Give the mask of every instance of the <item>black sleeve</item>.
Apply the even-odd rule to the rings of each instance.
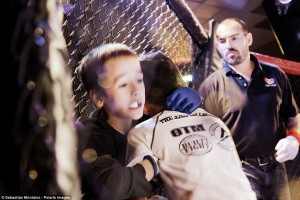
[[[110,156],[102,156],[98,157],[94,163],[92,163],[92,175],[94,178],[94,185],[102,187],[102,193],[103,199],[118,200],[122,199],[126,199],[137,196],[150,196],[152,191],[152,187],[150,183],[146,180],[145,175],[145,171],[142,165],[138,164],[132,167],[125,167],[120,165],[118,161]]]
[[[282,102],[280,106],[280,114],[284,121],[286,122],[290,117],[294,117],[299,113],[299,109],[296,102],[295,98],[294,98],[292,89],[288,78],[286,74],[280,69],[279,69],[275,71],[277,74],[277,80],[279,80],[280,88],[282,92]]]
[[[104,122],[100,121],[91,121],[84,124],[87,132],[89,135],[85,145],[83,145],[83,153],[81,157],[81,166],[85,181],[83,186],[83,195],[84,199],[109,200],[119,200],[126,199],[138,196],[150,196],[152,192],[152,184],[145,179],[145,171],[142,165],[138,164],[132,167],[126,167],[125,162],[125,158],[127,143],[127,138],[117,132]],[[89,156],[87,152],[92,152]]]

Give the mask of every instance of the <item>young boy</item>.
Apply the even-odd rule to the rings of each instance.
[[[252,190],[249,182],[242,170],[240,161],[235,148],[235,145],[228,129],[220,119],[200,108],[196,109],[191,115],[174,111],[166,110],[163,100],[174,88],[185,86],[178,69],[174,63],[161,52],[148,53],[141,58],[141,66],[143,71],[146,93],[145,112],[153,117],[139,124],[130,131],[128,135],[128,166],[131,166],[141,161],[146,156],[151,156],[157,163],[159,169],[159,173],[165,184],[171,200],[206,200],[210,199],[237,200],[253,200],[257,198]]]
[[[133,197],[146,197],[151,195],[152,190],[152,186],[149,182],[156,173],[154,168],[155,162],[152,161],[152,157],[145,157],[142,161],[135,165],[130,167],[126,167],[125,162],[127,143],[127,133],[132,127],[133,122],[139,119],[143,116],[143,111],[145,100],[145,91],[142,72],[137,54],[130,48],[124,44],[112,43],[100,46],[90,51],[83,59],[78,69],[80,74],[81,80],[93,103],[98,109],[93,114],[91,118],[84,122],[84,136],[79,138],[79,153],[81,157],[83,199],[107,199],[114,200],[127,199]],[[179,109],[190,112],[201,103],[200,96],[188,88],[180,88],[172,93],[169,97],[169,105],[174,109]]]
[[[83,179],[83,198],[88,200],[89,198],[119,200],[139,196],[147,196],[151,195],[152,188],[149,182],[152,178],[154,174],[153,167],[150,161],[146,159],[134,166],[130,167],[125,167],[125,158],[127,141],[126,136],[127,132],[132,126],[133,120],[137,120],[142,117],[145,99],[145,90],[143,80],[143,74],[141,70],[138,55],[126,45],[115,43],[113,44],[106,44],[96,48],[89,52],[83,59],[79,67],[82,82],[93,103],[99,110],[93,114],[92,118],[84,122],[87,142],[82,153],[82,165],[85,175]],[[94,191],[88,191],[92,188],[98,188]]]

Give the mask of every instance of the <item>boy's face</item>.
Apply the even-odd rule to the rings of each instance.
[[[145,89],[143,79],[143,74],[141,70],[140,63],[137,57],[133,56],[120,56],[115,58],[109,59],[104,65],[104,73],[103,75],[108,76],[106,83],[107,87],[104,89],[106,96],[105,94],[102,98],[104,102],[104,107],[110,117],[136,120],[142,117],[145,100]]]

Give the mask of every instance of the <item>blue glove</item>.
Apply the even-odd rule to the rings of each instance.
[[[189,114],[190,114],[196,109],[200,107],[202,107],[203,102],[203,98],[199,96],[199,94],[193,89],[189,87],[180,87],[176,89],[167,97],[166,105],[169,109],[182,112]]]

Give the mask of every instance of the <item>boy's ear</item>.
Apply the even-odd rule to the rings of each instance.
[[[103,99],[102,98],[99,93],[99,91],[98,93],[95,89],[91,89],[89,92],[89,95],[94,105],[98,108],[102,108],[104,103]]]

